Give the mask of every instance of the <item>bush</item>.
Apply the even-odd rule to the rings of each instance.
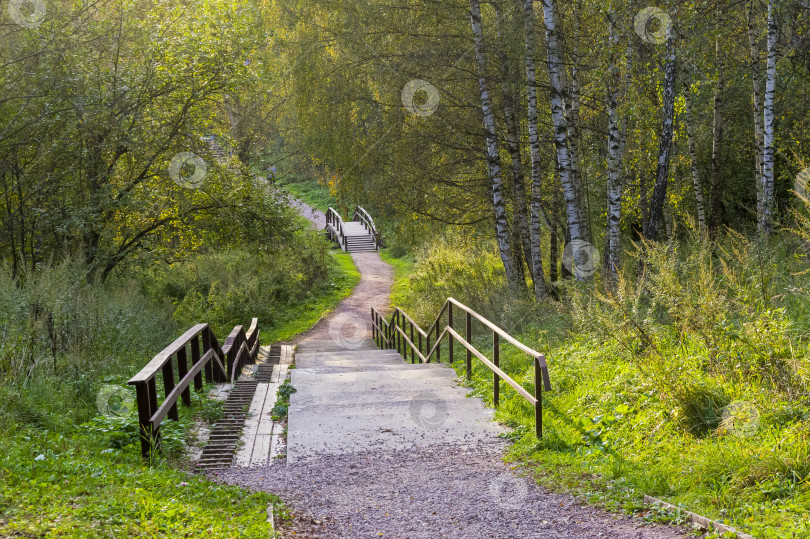
[[[448,232],[444,237],[417,252],[415,266],[409,277],[410,292],[406,301],[400,306],[421,324],[431,324],[448,297],[453,297],[486,317],[496,320],[500,318],[501,309],[513,296],[508,290],[502,265],[496,246],[491,241],[470,239],[457,232]]]
[[[270,329],[284,321],[284,313],[316,296],[330,286],[329,281],[332,265],[328,252],[329,247],[325,240],[311,233],[301,231],[296,237],[296,242],[272,252],[258,252],[239,250],[201,254],[186,261],[152,268],[142,280],[147,293],[156,301],[168,300],[174,305],[173,317],[177,326],[186,327],[202,322],[210,323],[221,340],[238,324],[249,325],[253,317],[258,317],[262,329]]]

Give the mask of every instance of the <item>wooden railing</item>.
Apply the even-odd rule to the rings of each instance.
[[[360,206],[356,206],[354,212],[352,220],[361,222],[372,237],[376,246],[379,247],[380,243],[378,233],[373,220],[366,210]]]
[[[460,343],[466,350],[466,376],[469,381],[472,376],[472,356],[477,358],[493,372],[493,402],[496,408],[499,404],[501,379],[505,382],[535,408],[535,430],[537,438],[542,438],[542,392],[551,390],[549,375],[544,355],[519,342],[503,330],[476,312],[452,298],[448,298],[428,331],[424,331],[415,321],[399,308],[395,309],[388,322],[375,308],[371,309],[373,339],[379,348],[395,349],[407,360],[409,350],[411,362],[415,364],[417,357],[421,363],[430,363],[434,356],[437,362],[441,362],[441,342],[447,336],[449,363],[454,361],[454,342]],[[512,345],[533,358],[534,370],[534,396],[500,368],[500,350],[501,340]],[[492,334],[493,355],[491,360],[472,345],[472,322],[474,318]],[[454,307],[465,316],[463,337],[454,329]],[[442,327],[440,322],[446,313],[447,324]]]
[[[346,250],[347,242],[344,232],[344,223],[342,218],[338,212],[331,207],[329,207],[325,215],[326,219],[326,229],[330,236],[330,238],[337,241],[344,251]]]
[[[258,319],[254,317],[250,327],[246,333],[242,326],[236,326],[221,348],[209,324],[196,324],[157,355],[137,374],[127,384],[135,385],[140,429],[142,454],[146,457],[160,448],[160,423],[167,417],[175,421],[179,420],[177,402],[180,398],[185,406],[191,406],[190,386],[193,380],[195,391],[203,390],[203,375],[206,383],[234,383],[245,365],[255,362],[259,348],[259,334]],[[163,402],[158,401],[156,376],[162,374]],[[191,369],[188,363],[190,351]]]

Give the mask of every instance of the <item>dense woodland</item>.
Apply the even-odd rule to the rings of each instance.
[[[204,319],[221,333],[258,315],[267,339],[285,339],[310,326],[358,282],[349,257],[331,254],[323,237],[311,233],[264,179],[272,169],[279,185],[347,211],[361,203],[384,231],[385,259],[398,268],[392,301],[428,324],[449,295],[465,302],[546,355],[555,389],[546,395],[546,438],[533,438],[531,410],[506,393],[497,417],[513,429],[511,458],[535,467],[537,480],[616,510],[639,513],[641,494],[657,495],[766,538],[810,535],[810,415],[807,411],[810,341],[808,250],[810,246],[810,4],[805,0],[676,1],[554,0],[523,1],[121,0],[10,0],[0,9],[0,535],[86,532],[85,536],[145,533],[229,537],[235,527],[267,533],[262,515],[269,498],[194,480],[178,495],[177,454],[141,467],[134,417],[111,419],[96,415],[95,398],[102,384],[121,384],[183,328]],[[505,350],[500,364],[528,389],[534,384],[529,365]],[[485,400],[491,393],[492,373],[476,370],[471,387]],[[165,440],[182,449],[191,415]],[[757,413],[755,424],[729,412],[740,402]],[[224,513],[235,499],[247,508],[232,521]],[[64,491],[52,488],[53,477],[71,478]]]
[[[789,223],[798,176],[807,165],[808,79],[810,52],[807,5],[797,1],[671,2],[654,9],[634,2],[547,2],[425,2],[398,4],[346,3],[337,11],[328,3],[285,4],[277,13],[286,30],[279,52],[288,75],[289,125],[296,150],[312,157],[340,196],[370,198],[385,215],[396,216],[401,231],[432,228],[429,223],[458,224],[489,223],[487,232],[496,237],[507,278],[517,290],[529,276],[539,300],[567,268],[559,266],[564,244],[571,244],[582,278],[589,278],[600,265],[608,276],[617,271],[632,239],[665,240],[685,229],[703,230],[713,236],[727,227],[748,235],[770,233]],[[413,78],[428,83],[415,93],[407,91]],[[424,109],[402,106],[407,97]]]
[[[0,249],[16,270],[46,265],[68,253],[79,253],[102,279],[126,259],[147,252],[169,258],[194,250],[205,234],[236,242],[244,233],[273,237],[272,207],[254,208],[250,183],[223,180],[211,162],[205,190],[186,190],[172,182],[166,167],[174,155],[185,150],[213,159],[202,137],[219,135],[244,167],[278,165],[283,175],[309,174],[328,182],[341,200],[368,203],[406,239],[449,224],[472,225],[496,238],[507,279],[516,291],[529,279],[538,300],[569,266],[560,263],[565,245],[570,245],[579,278],[589,278],[598,264],[608,277],[618,271],[630,240],[662,240],[688,228],[716,234],[727,227],[745,234],[768,234],[789,223],[800,172],[807,166],[808,70],[810,65],[809,8],[799,0],[727,2],[671,2],[656,9],[631,2],[540,2],[411,2],[402,4],[302,2],[171,3],[109,2],[47,6],[45,13],[31,12],[37,1],[21,5],[18,24],[3,13],[1,174],[3,183]]]

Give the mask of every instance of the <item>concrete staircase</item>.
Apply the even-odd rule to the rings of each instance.
[[[458,385],[455,371],[446,365],[405,363],[394,350],[360,349],[356,350],[336,349],[332,346],[320,347],[314,343],[301,346],[295,356],[296,368],[291,371],[291,383],[298,390],[291,397],[287,438],[287,463],[314,456],[349,454],[372,450],[390,450],[444,444],[471,446],[502,433],[503,428],[491,421],[493,410],[484,408],[479,398],[468,398],[469,390]]]

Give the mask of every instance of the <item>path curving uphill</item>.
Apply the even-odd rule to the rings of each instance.
[[[218,480],[276,494],[284,500],[296,517],[279,532],[282,537],[531,538],[589,537],[672,539],[685,536],[676,530],[581,505],[573,496],[550,493],[528,478],[518,474],[502,461],[507,442],[497,436],[505,430],[491,420],[493,414],[457,384],[455,371],[443,365],[413,365],[403,362],[394,351],[378,351],[370,339],[369,308],[386,309],[394,271],[375,253],[353,253],[362,280],[352,293],[331,313],[298,339],[291,384],[298,389],[291,399],[289,412],[287,460],[252,468],[232,468],[216,476]],[[303,203],[298,204],[299,211],[318,226],[317,216]]]

